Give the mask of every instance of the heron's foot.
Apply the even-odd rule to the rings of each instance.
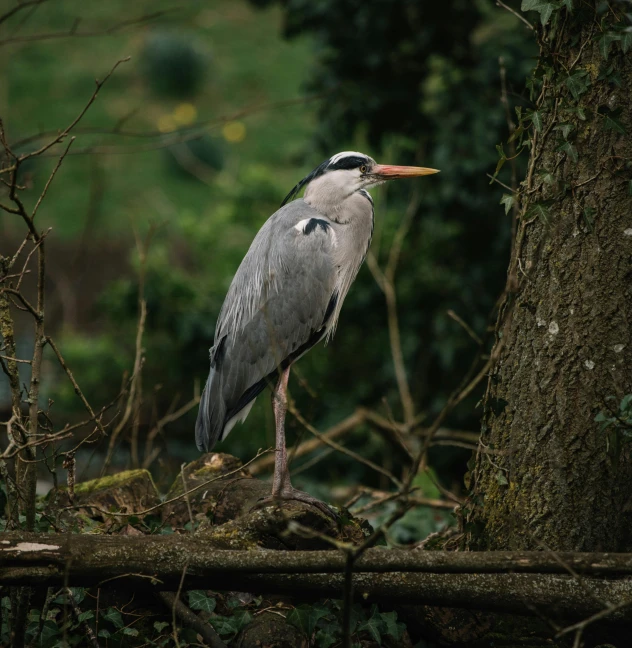
[[[253,507],[255,509],[279,503],[285,500],[291,500],[303,502],[313,506],[329,517],[337,520],[338,516],[327,504],[303,491],[301,491],[290,486],[285,488],[278,493],[262,499]]]

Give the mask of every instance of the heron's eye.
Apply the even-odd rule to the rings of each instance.
[[[362,174],[366,173],[368,169],[367,165],[361,165],[359,168],[359,169]]]

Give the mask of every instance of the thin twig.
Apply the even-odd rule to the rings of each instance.
[[[83,117],[96,99],[100,90],[109,79],[120,64],[130,61],[130,56],[117,61],[111,69],[106,75],[102,81],[96,80],[96,88],[86,104],[77,117],[58,135],[49,142],[36,150],[25,154],[19,157],[19,161],[22,162],[31,158],[41,155],[53,146],[63,140],[70,133]]]
[[[65,372],[72,384],[75,392],[82,402],[95,424],[103,436],[108,436],[100,420],[95,413],[86,398],[75,379],[70,369],[67,365],[62,355],[54,341],[50,336],[46,336],[46,340],[54,352],[62,368]]]
[[[329,438],[326,438],[307,421],[298,410],[293,402],[288,402],[288,410],[296,419],[302,425],[312,434],[327,445],[363,464],[377,472],[385,476],[397,487],[401,487],[401,482],[392,473],[371,461],[337,443]]]
[[[462,326],[462,327],[473,340],[480,346],[482,346],[483,342],[481,339],[474,331],[460,316],[456,314],[453,310],[449,309],[446,313],[448,316]]]
[[[117,33],[130,26],[139,25],[162,16],[167,13],[167,9],[124,21],[122,21],[102,30],[78,31],[77,28],[79,20],[78,18],[67,31],[53,32],[14,37],[0,40],[0,46],[16,43],[29,42],[34,42],[64,38],[73,37],[92,37],[110,35]]]
[[[70,603],[77,620],[80,621],[89,643],[95,648],[100,648],[98,641],[90,625],[86,619],[82,620],[82,612],[78,605],[70,588],[66,588],[65,593]]]
[[[39,197],[31,214],[31,219],[34,220],[39,207],[46,195],[50,186],[54,179],[62,163],[74,141],[75,137],[73,135],[70,139],[66,148],[63,152],[58,159],[57,163],[54,168],[50,175],[42,192]]]
[[[528,27],[531,31],[535,31],[533,25],[522,15],[512,8],[510,7],[500,0],[496,0],[497,6],[503,8],[515,16]]]

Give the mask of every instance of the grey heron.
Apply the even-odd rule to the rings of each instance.
[[[210,351],[210,373],[201,398],[195,432],[197,446],[200,451],[209,451],[230,432],[234,425],[245,420],[259,394],[269,385],[272,389],[272,400],[276,429],[276,454],[271,499],[295,499],[324,507],[320,501],[292,487],[288,470],[285,437],[285,417],[287,409],[287,387],[291,365],[318,342],[333,335],[345,297],[363,262],[370,246],[374,224],[374,202],[366,189],[391,179],[420,176],[437,173],[433,168],[381,165],[365,154],[346,150],[332,156],[300,181],[285,198],[280,208],[261,227],[233,278],[218,318],[213,345]],[[304,187],[304,198],[294,199]]]

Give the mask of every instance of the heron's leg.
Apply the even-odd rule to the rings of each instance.
[[[275,435],[276,451],[272,493],[273,498],[281,497],[282,493],[291,488],[289,472],[287,462],[287,453],[285,437],[285,420],[287,409],[287,388],[290,370],[290,365],[286,369],[282,370],[276,387],[272,393],[272,403],[275,421],[276,434]]]
[[[290,479],[287,457],[285,434],[285,420],[287,409],[287,388],[290,370],[289,366],[281,372],[277,385],[272,394],[272,402],[275,420],[276,434],[276,451],[275,464],[271,497],[261,501],[259,505],[265,505],[279,499],[301,501],[315,506],[330,517],[336,518],[336,516],[327,505],[307,493],[293,488]]]

